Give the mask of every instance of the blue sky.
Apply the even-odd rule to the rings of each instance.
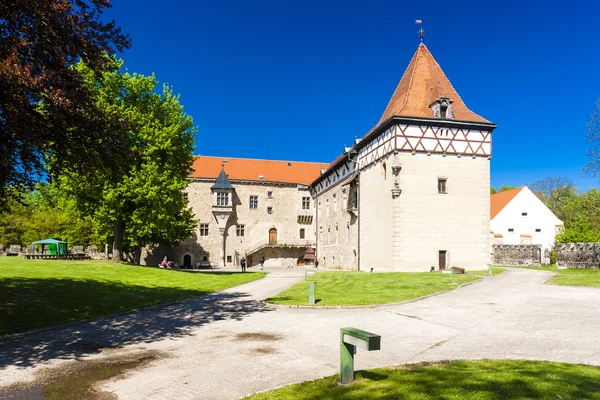
[[[594,1],[409,1],[202,1],[112,0],[113,8],[106,13],[131,35],[133,47],[122,54],[128,70],[146,74],[156,73],[158,80],[171,84],[198,127],[196,154],[221,156],[331,162],[355,136],[361,137],[377,122],[418,45],[416,19],[421,19],[427,33],[424,41],[469,108],[499,125],[493,136],[492,186],[520,185],[548,176],[567,176],[582,190],[597,186],[597,179],[586,178],[581,171],[586,159],[583,138],[590,113],[600,94],[600,22],[600,2]]]

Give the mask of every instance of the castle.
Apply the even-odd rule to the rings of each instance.
[[[455,265],[468,268],[482,267],[490,262],[490,174],[491,140],[494,124],[468,109],[426,46],[420,43],[378,124],[329,164],[198,156],[195,161],[186,195],[199,223],[196,234],[169,251],[170,255],[182,265],[238,266],[242,257],[248,258],[249,265],[257,265],[262,258],[266,267],[293,265],[318,261],[321,266],[358,270],[393,271],[428,271],[431,266],[441,270]]]

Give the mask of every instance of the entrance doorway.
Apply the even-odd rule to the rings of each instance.
[[[183,266],[186,267],[190,267],[192,265],[191,260],[191,255],[187,254],[183,256]]]
[[[440,250],[439,253],[439,270],[443,270],[447,268],[447,251],[445,250]]]
[[[277,244],[277,230],[274,228],[273,228],[269,230],[269,243],[270,245]]]

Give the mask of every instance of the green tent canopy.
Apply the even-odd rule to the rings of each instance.
[[[44,246],[46,246],[48,250],[49,254],[53,255],[62,256],[67,256],[67,242],[54,238],[50,238],[48,239],[42,240],[31,243],[31,253],[34,254],[35,252],[35,245],[42,245],[42,254],[44,254]]]

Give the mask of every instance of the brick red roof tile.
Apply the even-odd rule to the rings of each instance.
[[[522,187],[508,190],[497,193],[490,196],[490,220],[493,220],[498,213],[526,186]]]
[[[439,97],[447,97],[453,101],[452,108],[456,120],[485,123],[491,122],[468,109],[426,46],[421,43],[409,64],[385,110],[378,125],[395,116],[433,118],[433,112],[428,106]]]
[[[223,164],[228,179],[235,180],[260,181],[299,184],[308,185],[320,175],[322,169],[326,169],[329,165],[325,163],[267,160],[221,157],[201,156],[197,156],[194,161],[189,178],[195,178],[216,179],[220,172]]]

